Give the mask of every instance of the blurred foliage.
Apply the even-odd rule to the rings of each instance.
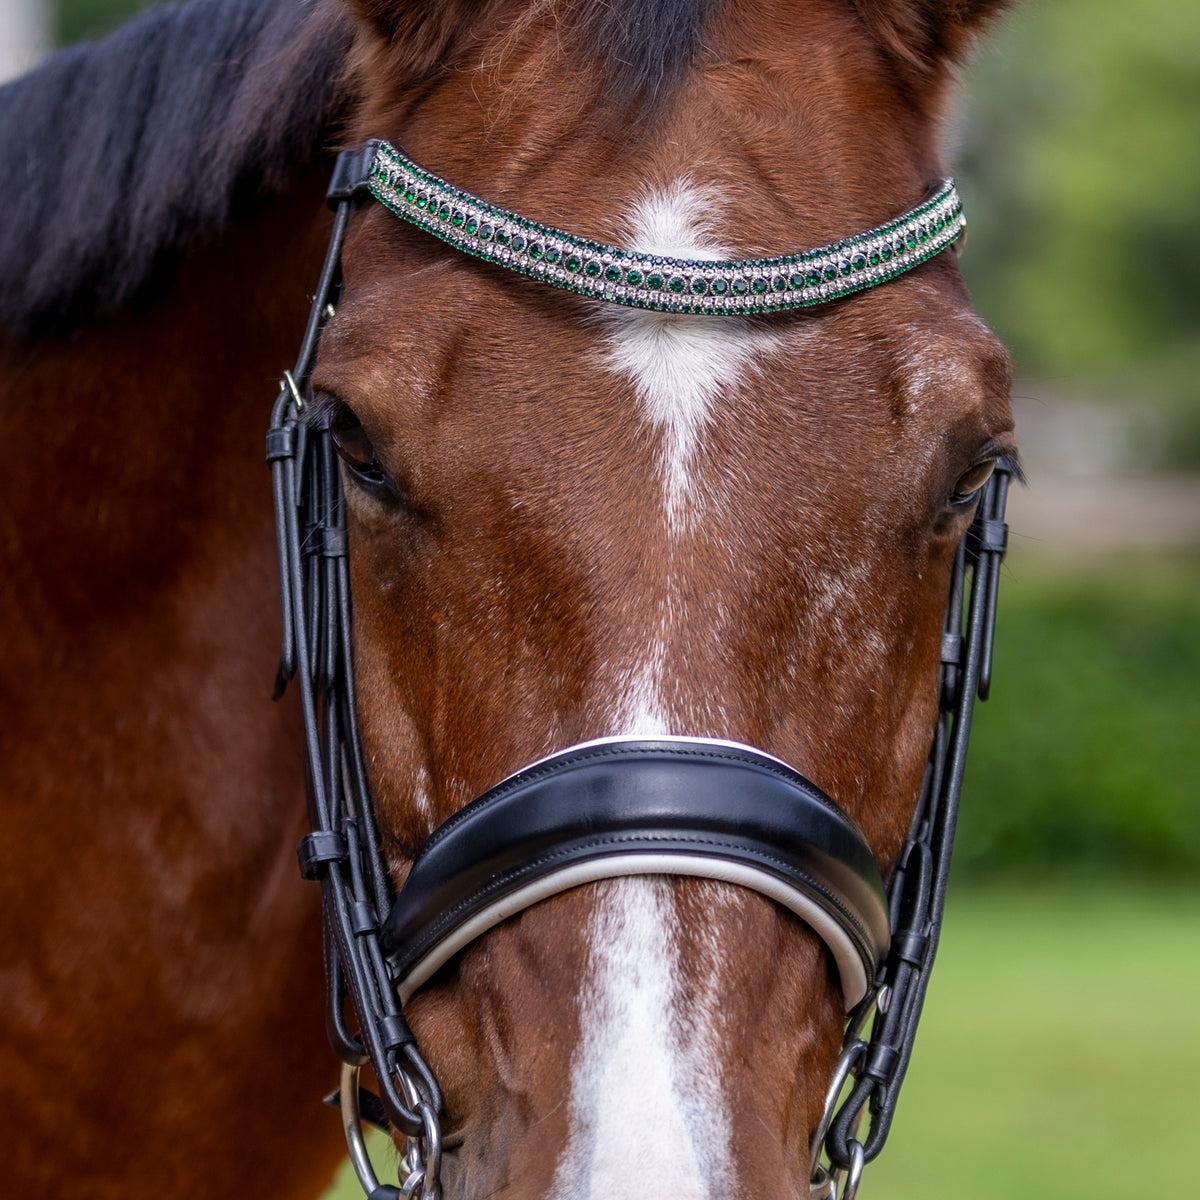
[[[1032,0],[1017,9],[993,39],[984,45],[966,79],[960,115],[958,165],[971,226],[963,267],[979,310],[1015,352],[1019,375],[1069,381],[1080,394],[1158,405],[1172,430],[1163,441],[1169,462],[1200,466],[1200,144],[1196,124],[1200,106],[1200,26],[1193,0]]]
[[[1072,570],[1011,564],[1001,587],[992,698],[976,710],[954,865],[959,877],[1117,870],[1130,876],[1200,878],[1200,556],[1168,558],[1134,558]]]
[[[96,37],[110,30],[149,5],[154,0],[51,0],[55,13],[54,29],[56,43],[63,45]]]

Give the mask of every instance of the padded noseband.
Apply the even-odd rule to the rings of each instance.
[[[573,747],[516,773],[465,807],[435,831],[422,848],[383,928],[382,946],[397,976],[402,1003],[454,954],[496,924],[536,902],[588,881],[641,874],[694,876],[742,885],[768,896],[807,922],[825,941],[836,960],[847,1009],[864,997],[888,948],[889,924],[881,877],[866,841],[850,817],[816,786],[778,760],[745,746],[683,738],[645,740],[620,738]]]

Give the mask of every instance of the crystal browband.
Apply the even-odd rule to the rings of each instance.
[[[426,171],[393,146],[379,143],[371,163],[369,185],[372,194],[394,213],[459,250],[552,285],[600,300],[667,312],[724,315],[771,312],[821,304],[884,283],[938,254],[960,236],[966,226],[961,202],[952,180],[944,180],[928,199],[888,223],[819,248],[802,250],[781,257],[741,260],[685,260],[624,250],[545,226],[490,203]]]

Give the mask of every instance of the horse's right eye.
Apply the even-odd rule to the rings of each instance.
[[[352,477],[366,489],[374,492],[394,490],[391,480],[379,462],[376,452],[357,415],[345,403],[337,402],[329,420],[329,432],[336,451]]]

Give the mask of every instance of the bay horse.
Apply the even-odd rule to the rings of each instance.
[[[457,895],[479,920],[384,1003],[385,1075],[406,1053],[404,1111],[384,1112],[413,1162],[408,1192],[447,1199],[575,1200],[649,1192],[676,1200],[853,1193],[863,1160],[853,1127],[816,1171],[834,1070],[893,1079],[894,1045],[841,1054],[848,1005],[892,1019],[873,971],[885,954],[915,970],[932,951],[937,922],[902,934],[873,877],[911,870],[914,814],[948,729],[969,726],[969,698],[948,716],[967,528],[978,519],[972,578],[986,593],[1001,509],[981,509],[1014,460],[1007,354],[971,310],[950,245],[962,222],[944,187],[938,128],[954,69],[1003,0],[197,0],[149,11],[99,44],[66,50],[0,93],[0,147],[10,187],[0,237],[3,470],[3,1040],[0,1051],[8,1194],[21,1197],[318,1196],[344,1150],[337,1121],[317,1100],[337,1084],[322,1008],[338,1040],[353,963],[322,972],[321,940],[352,874],[346,838],[377,836],[382,874],[342,906],[371,939],[387,914],[369,889],[461,889],[503,845],[518,854],[539,811],[552,826],[612,793],[624,804],[669,759],[663,794],[686,808],[723,794],[721,866],[700,868],[678,848],[608,875],[583,871],[506,908]],[[260,437],[272,382],[293,358],[332,228],[322,201],[337,149],[365,146],[339,207],[302,370],[287,375],[269,445],[284,501],[315,478],[321,546],[282,557],[297,629],[331,596],[353,615],[346,639],[291,646],[279,682],[302,677],[278,706],[267,698],[280,651],[275,536]],[[846,854],[762,849],[751,825],[775,821],[774,795],[842,837]],[[306,743],[336,758],[310,766],[308,788],[370,797],[337,831],[310,824],[300,763]],[[357,690],[351,708],[311,692],[326,650]],[[392,911],[381,946],[394,962],[415,918]],[[353,1044],[343,1114],[359,1105]],[[296,874],[296,843],[326,902]],[[463,829],[488,835],[457,862]],[[591,792],[566,774],[595,769]]]

